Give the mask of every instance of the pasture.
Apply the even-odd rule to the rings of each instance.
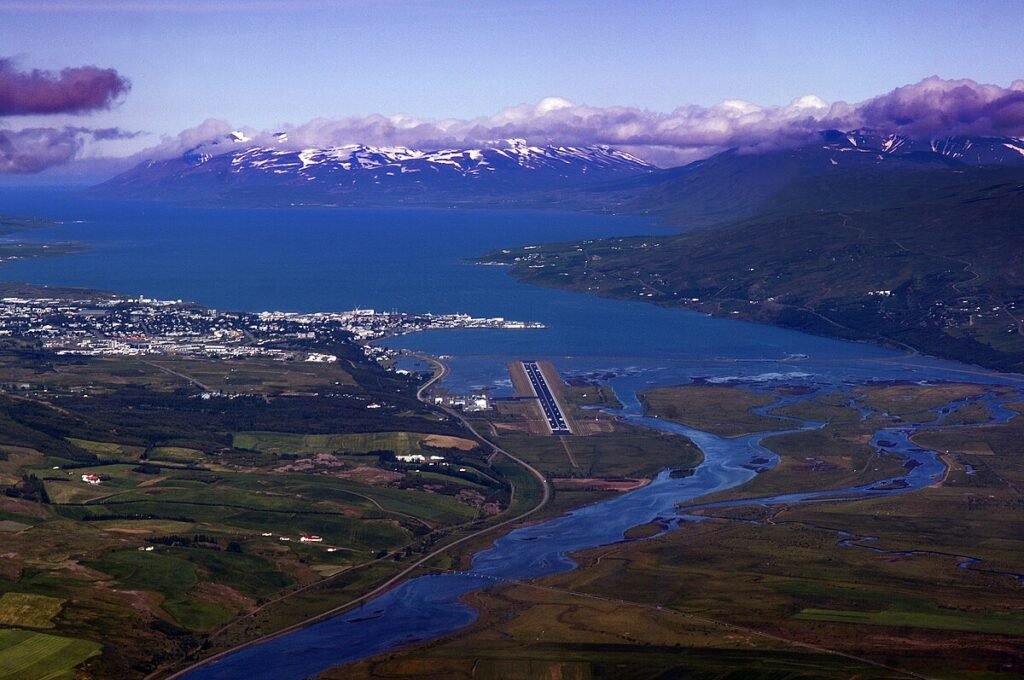
[[[32,632],[0,629],[0,680],[72,680],[75,667],[84,661],[100,653],[101,645],[95,642]]]
[[[5,592],[0,598],[0,626],[10,626],[34,628],[53,628],[52,619],[59,614],[64,604],[65,600],[58,598],[26,593],[14,592]]]

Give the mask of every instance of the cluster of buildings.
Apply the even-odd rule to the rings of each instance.
[[[445,457],[440,455],[408,454],[394,456],[397,463],[411,464],[421,464],[430,467],[451,467],[450,463],[446,461]],[[459,466],[458,471],[463,473],[467,472],[467,468]],[[421,472],[417,468],[414,472]]]
[[[253,313],[220,311],[176,300],[110,297],[74,299],[5,297],[0,300],[0,335],[38,339],[46,347],[60,353],[97,356],[167,354],[215,358],[240,358],[258,356],[280,359],[299,359],[311,362],[330,363],[338,360],[335,355],[312,352],[301,356],[271,345],[284,340],[340,342],[354,339],[364,344],[364,352],[371,358],[384,363],[394,357],[389,349],[368,345],[369,341],[423,330],[462,328],[494,328],[513,329],[542,328],[543,324],[508,320],[501,317],[479,318],[464,314],[416,314],[359,309],[343,312],[300,313],[271,311]]]
[[[299,543],[322,543],[324,539],[318,535],[304,533],[299,536]],[[284,542],[292,542],[292,537],[285,535],[279,535],[277,540]],[[260,533],[262,537],[271,537],[275,534],[269,531],[265,531]],[[338,548],[332,547],[328,547],[326,552],[336,552]]]
[[[461,395],[444,393],[435,395],[433,399],[436,405],[459,409],[468,412],[476,412],[488,410],[492,408],[491,401],[487,394],[482,394]]]
[[[1005,332],[1009,334],[1018,333],[1020,328],[1018,308],[1024,300],[1013,300],[1002,304],[994,304],[990,299],[977,297],[959,298],[945,302],[941,301],[935,302],[928,314],[936,325],[947,328],[968,328],[980,324],[1005,323]]]

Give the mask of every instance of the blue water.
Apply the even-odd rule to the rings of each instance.
[[[8,240],[84,242],[90,246],[83,254],[23,260],[0,265],[0,276],[6,280],[101,289],[171,299],[186,299],[217,308],[240,310],[339,311],[361,306],[415,312],[457,312],[544,322],[547,329],[510,331],[478,330],[440,331],[402,337],[391,344],[454,357],[447,385],[453,389],[507,386],[506,362],[515,357],[551,358],[564,373],[625,373],[649,385],[688,381],[690,376],[745,377],[780,375],[829,383],[878,379],[993,379],[990,373],[951,362],[905,358],[900,352],[686,311],[518,284],[505,268],[473,265],[471,259],[489,250],[541,242],[657,232],[659,228],[646,219],[547,212],[385,209],[242,209],[188,208],[159,204],[83,200],[69,192],[0,190],[0,214],[34,215],[64,222],[56,227],[8,236]]]
[[[5,280],[94,288],[168,299],[185,299],[217,308],[236,310],[342,311],[358,307],[435,313],[464,312],[476,315],[522,317],[541,304],[545,293],[524,288],[512,294],[503,270],[473,265],[468,259],[501,247],[624,233],[648,233],[659,230],[647,220],[545,212],[431,210],[249,209],[187,208],[159,204],[80,200],[70,193],[0,191],[0,214],[32,215],[66,222],[55,227],[8,236],[7,241],[81,241],[92,246],[84,253],[67,257],[24,260],[3,265],[0,275]]]
[[[827,390],[875,381],[964,381],[1022,386],[1024,376],[998,374],[954,362],[907,356],[900,352],[685,311],[533,287],[515,282],[504,268],[476,266],[466,260],[489,250],[540,242],[656,232],[658,228],[647,220],[531,211],[361,210],[292,209],[286,210],[195,209],[153,204],[82,201],[69,193],[0,191],[0,213],[34,215],[66,222],[60,226],[19,235],[9,240],[82,241],[92,247],[79,255],[2,264],[3,279],[54,285],[82,286],[171,299],[183,298],[222,309],[322,311],[367,307],[408,311],[458,312],[544,322],[548,329],[523,331],[442,331],[399,337],[391,345],[451,356],[446,386],[455,390],[489,388],[500,394],[510,389],[505,363],[514,358],[551,359],[563,374],[611,384],[626,406],[622,416],[644,425],[689,436],[704,452],[706,460],[691,477],[673,478],[666,472],[644,488],[544,523],[513,531],[476,556],[470,572],[417,578],[346,614],[239,653],[188,676],[198,678],[298,678],[414,640],[431,638],[459,629],[474,620],[475,612],[458,601],[464,593],[506,580],[529,578],[571,569],[570,551],[616,542],[634,525],[675,516],[676,505],[745,482],[777,457],[759,445],[763,434],[729,440],[640,415],[635,394],[649,386],[686,383],[696,378],[769,385],[783,382]],[[892,443],[891,451],[916,462],[903,478],[906,488],[849,489],[843,497],[906,492],[934,482],[944,469],[934,453],[913,448],[902,431],[894,428],[875,437]],[[761,502],[829,500],[837,495],[782,495]],[[994,401],[988,404],[997,418],[1012,414]],[[818,425],[780,420],[780,429]]]

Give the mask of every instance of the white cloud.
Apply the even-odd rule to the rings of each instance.
[[[810,93],[782,106],[763,106],[743,100],[728,100],[712,106],[682,106],[666,114],[625,106],[595,107],[577,104],[558,96],[547,97],[535,104],[512,105],[491,116],[467,120],[457,119],[430,120],[404,114],[331,119],[320,118],[298,125],[283,126],[288,135],[286,149],[352,144],[387,145],[433,148],[484,143],[510,137],[523,137],[536,144],[555,143],[565,145],[605,144],[620,147],[660,164],[671,164],[703,157],[729,147],[756,150],[796,145],[813,140],[819,131],[830,128],[848,130],[862,128],[936,136],[961,133],[1024,135],[1024,80],[1015,81],[1008,87],[932,77],[856,104],[837,102],[830,104]],[[142,153],[139,157],[169,157],[235,129],[225,121],[209,120]],[[274,130],[261,131],[242,128],[257,144],[282,145],[273,138]]]

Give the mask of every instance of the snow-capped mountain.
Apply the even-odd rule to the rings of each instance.
[[[822,133],[827,148],[839,151],[894,155],[919,154],[934,154],[971,165],[999,165],[1024,166],[1024,140],[1012,137],[954,136],[926,139],[915,139],[901,134],[887,134],[874,131],[860,130],[845,132],[832,130]]]
[[[1024,140],[1011,137],[950,137],[921,140],[902,135],[865,130],[844,131],[822,131],[819,142],[752,154],[730,150],[682,168],[661,170],[627,153],[605,146],[535,146],[517,138],[478,147],[432,150],[354,145],[296,150],[288,147],[286,133],[277,133],[260,146],[240,131],[212,140],[173,159],[145,162],[93,189],[95,194],[114,197],[259,205],[452,205],[553,204],[611,208],[647,196],[651,187],[660,186],[665,200],[677,201],[677,192],[697,192],[722,205],[752,198],[735,192],[741,185],[758,195],[783,185],[792,177],[842,169],[871,173],[908,167],[1005,166],[1024,167]]]
[[[96,188],[100,193],[125,197],[188,200],[232,199],[270,203],[368,204],[373,203],[445,203],[464,198],[576,187],[652,172],[655,167],[627,153],[604,146],[533,146],[516,138],[477,148],[432,150],[356,145],[298,150],[252,145],[242,133],[233,133],[227,139],[192,150],[175,159],[146,162]]]

